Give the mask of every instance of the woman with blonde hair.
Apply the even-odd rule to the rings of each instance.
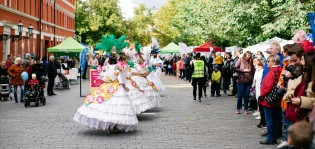
[[[276,83],[277,85],[278,79],[282,70],[279,64],[280,64],[280,59],[278,55],[271,55],[267,58],[267,62],[269,70],[265,78],[263,78],[260,90],[259,102],[260,102],[264,109],[260,110],[264,110],[267,126],[267,132],[266,136],[267,136],[266,140],[262,141],[260,141],[260,144],[268,145],[271,144],[276,144],[277,142],[278,135],[279,131],[281,128],[277,123],[280,118],[281,121],[281,99],[270,102],[268,102],[266,96],[272,94],[273,88]]]
[[[7,72],[11,77],[11,83],[14,87],[14,98],[16,103],[18,103],[17,91],[17,87],[20,86],[21,94],[20,102],[24,102],[24,82],[21,76],[21,75],[23,71],[22,61],[20,57],[17,57],[15,60],[16,64],[12,65],[8,70]]]

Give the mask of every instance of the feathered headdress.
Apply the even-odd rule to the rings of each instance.
[[[151,38],[152,44],[151,50],[152,48],[151,53],[152,54],[158,54],[159,52],[159,45],[157,40],[153,37]]]
[[[112,35],[107,36],[103,36],[102,39],[102,41],[96,45],[96,49],[102,50],[107,52],[105,53],[112,53],[113,47],[114,47],[117,53],[120,54],[122,49],[130,45],[129,44],[129,43],[124,41],[128,38],[125,36],[121,36],[120,38],[116,39],[115,40],[115,36],[111,34]]]
[[[138,54],[140,57],[141,53],[140,49],[142,48],[141,43],[140,45],[138,41],[135,41],[135,50]]]

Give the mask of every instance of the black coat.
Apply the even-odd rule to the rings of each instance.
[[[50,61],[49,61],[47,69],[48,77],[51,78],[55,78],[57,75],[57,69],[55,63],[54,63]]]
[[[0,69],[0,77],[3,76],[8,76],[8,72],[7,74],[8,68],[4,68],[4,70],[1,66]]]
[[[35,73],[38,81],[41,81],[41,76],[45,76],[46,74],[46,70],[44,65],[42,64],[33,64],[32,67],[31,73]]]

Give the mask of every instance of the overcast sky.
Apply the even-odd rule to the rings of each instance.
[[[133,9],[141,4],[143,4],[148,8],[152,9],[153,8],[158,9],[163,5],[167,3],[167,0],[118,0],[120,1],[120,5],[122,12],[123,17],[126,19],[132,18],[134,16],[133,11]]]

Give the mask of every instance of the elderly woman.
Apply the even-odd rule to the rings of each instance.
[[[11,78],[11,83],[14,87],[14,98],[16,103],[18,103],[17,92],[17,87],[20,86],[21,94],[20,102],[24,102],[24,82],[21,76],[21,75],[23,71],[22,61],[20,57],[17,57],[15,60],[16,64],[12,65],[8,70],[8,74],[10,75],[12,79]]]
[[[281,120],[281,100],[275,101],[271,103],[267,103],[266,96],[270,94],[273,88],[274,84],[278,82],[278,79],[282,70],[279,64],[280,64],[280,60],[279,56],[275,55],[271,55],[267,58],[267,62],[269,70],[269,71],[266,76],[262,81],[260,92],[259,102],[260,102],[264,109],[260,110],[264,110],[267,126],[267,136],[266,140],[262,141],[260,141],[260,144],[268,145],[271,144],[276,144],[277,142],[278,135],[280,128],[281,130],[281,125],[278,124],[278,121]]]

